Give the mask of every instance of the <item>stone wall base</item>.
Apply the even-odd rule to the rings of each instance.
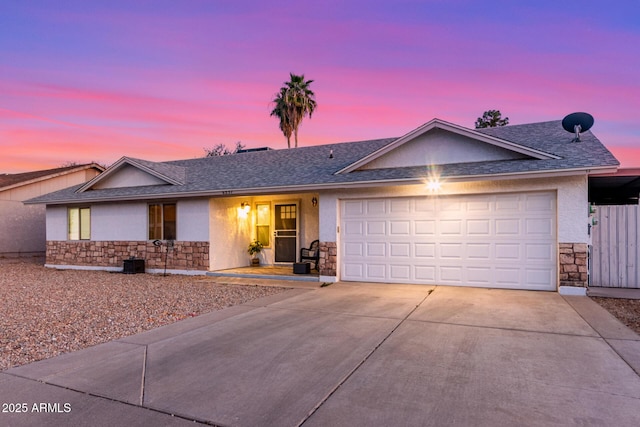
[[[333,277],[337,276],[337,246],[336,242],[319,242],[319,271],[321,276],[329,276]]]
[[[47,241],[46,250],[46,265],[68,265],[122,268],[124,260],[132,257],[145,260],[145,269],[164,269],[166,259],[166,268],[177,270],[209,270],[209,242],[175,241],[174,247],[167,252],[167,246],[154,246],[152,242],[146,241]]]
[[[559,284],[561,287],[565,286],[584,287],[588,287],[588,248],[587,244],[581,243],[559,243]]]

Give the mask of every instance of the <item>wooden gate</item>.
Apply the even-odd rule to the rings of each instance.
[[[592,243],[590,263],[590,286],[625,288],[640,288],[640,252],[639,248],[640,238],[640,205],[613,205],[611,206],[598,206],[595,215],[599,223],[592,228]]]

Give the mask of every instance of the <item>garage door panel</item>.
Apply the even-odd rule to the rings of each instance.
[[[510,288],[555,290],[557,277],[556,202],[555,193],[538,193],[407,197],[350,201],[342,206],[341,261],[342,279],[347,280],[363,280],[387,282],[440,284]]]
[[[553,223],[551,219],[547,218],[529,218],[525,220],[525,228],[527,236],[542,236],[547,237],[553,235]]]
[[[389,211],[391,214],[406,213],[410,213],[412,210],[412,199],[393,199],[389,201]]]
[[[425,283],[436,284],[436,266],[420,265],[414,265],[414,278],[417,282],[421,283]]]
[[[407,259],[411,257],[410,243],[389,243],[390,253],[391,258],[403,258]]]
[[[436,255],[436,243],[414,243],[415,253],[415,258],[428,258],[435,259]]]
[[[439,245],[438,244],[439,252],[439,256],[444,259],[455,259],[459,260],[463,258],[464,254],[463,245],[462,243],[444,243]]]
[[[521,256],[520,252],[521,248],[521,245],[517,243],[495,243],[495,261],[507,261],[511,262],[521,260]]]
[[[525,247],[526,256],[527,260],[533,261],[535,260],[545,262],[549,262],[554,261],[555,252],[553,246],[549,244],[541,244],[529,243],[524,245]]]
[[[411,279],[411,265],[406,265],[390,264],[389,277],[392,281],[406,281]]]
[[[415,234],[417,235],[434,236],[436,233],[436,220],[415,220],[414,222]]]
[[[463,268],[458,266],[441,266],[439,272],[440,272],[439,276],[439,281],[446,284],[458,284],[462,283],[462,278]]]
[[[386,249],[386,243],[380,242],[379,243],[373,242],[366,242],[366,255],[369,257],[386,257],[387,252]]]
[[[539,212],[550,213],[554,211],[554,199],[551,194],[536,194],[534,195],[530,194],[525,196],[526,200],[525,204],[527,212]]]
[[[454,235],[455,236],[461,236],[463,228],[462,225],[464,220],[458,219],[453,220],[441,220],[437,225],[439,228],[441,235],[448,236]]]
[[[342,227],[343,232],[348,239],[350,236],[362,236],[364,229],[364,221],[360,220],[351,220],[349,221],[345,221]]]
[[[481,286],[486,286],[490,285],[493,279],[493,272],[491,268],[485,267],[468,267],[466,270],[465,282],[470,285]]]
[[[366,271],[367,273],[366,278],[369,280],[385,280],[387,277],[386,272],[387,268],[387,264],[380,264],[368,263],[366,267]]]
[[[472,243],[467,245],[467,258],[475,260],[487,260],[492,258],[492,251],[491,244],[487,243]]]
[[[491,236],[491,221],[488,219],[475,219],[473,220],[467,220],[466,224],[467,226],[467,231],[468,235],[473,236]]]
[[[354,257],[362,257],[364,254],[364,243],[362,242],[349,242],[344,245],[345,250],[344,251],[344,256],[349,258]]]
[[[414,200],[415,204],[415,213],[424,213],[435,212],[436,208],[436,199],[432,197],[423,197],[421,198],[417,198]]]
[[[382,236],[386,235],[386,221],[366,221],[366,234],[369,236]]]
[[[366,215],[370,215],[374,216],[379,215],[383,215],[387,213],[386,205],[386,201],[382,200],[366,200],[365,211]]]
[[[389,234],[393,236],[398,235],[409,236],[411,233],[411,222],[408,220],[393,220],[389,221],[389,230]]]

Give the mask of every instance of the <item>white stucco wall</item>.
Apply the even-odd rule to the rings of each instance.
[[[228,199],[210,199],[210,270],[218,270],[249,265],[249,256],[246,252],[246,248],[252,238],[252,223],[249,216],[246,218],[240,218],[238,214],[239,199]]]
[[[63,241],[67,240],[68,225],[67,222],[67,207],[63,206],[46,206],[46,241]]]
[[[135,203],[101,204],[91,205],[91,240],[98,241],[143,241],[148,239],[148,221],[147,217],[148,213],[147,203],[141,202]]]
[[[575,176],[519,180],[506,180],[452,183],[443,183],[441,190],[438,194],[474,194],[508,192],[545,191],[557,191],[557,212],[558,242],[569,243],[590,243],[590,238],[588,234],[588,188],[586,175]],[[339,224],[339,199],[375,197],[393,197],[427,195],[431,194],[424,185],[414,185],[410,186],[388,187],[368,189],[341,190],[321,193],[320,202],[320,241],[337,242],[337,224]]]
[[[91,206],[91,240],[98,241],[148,241],[148,202],[133,202],[128,203],[95,204]],[[209,235],[209,201],[204,199],[177,201],[177,238],[181,241],[208,241]],[[47,207],[47,240],[67,240],[67,207],[51,207]]]
[[[177,205],[177,227],[178,239],[182,241],[204,242],[209,240],[210,233],[209,232],[209,199],[196,199],[190,200],[179,201]]]
[[[504,160],[521,158],[525,157],[524,155],[447,131],[439,129],[434,129],[424,134],[419,136],[364,166],[363,169],[391,168],[397,167],[433,165],[470,162]]]
[[[166,182],[137,168],[130,165],[124,165],[117,170],[117,172],[107,177],[101,178],[100,182],[94,185],[93,188],[97,189],[112,188],[135,187],[140,186],[166,184]]]

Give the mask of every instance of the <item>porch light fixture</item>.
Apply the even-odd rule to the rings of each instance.
[[[428,167],[427,173],[424,181],[426,186],[427,190],[432,193],[436,193],[441,190],[442,182],[440,178],[441,173],[438,167],[434,165]]]
[[[426,184],[427,188],[430,192],[438,192],[441,188],[441,183],[439,180],[435,179],[429,179]]]
[[[312,206],[315,207],[316,207],[318,203],[318,199],[315,197],[313,197],[311,201],[312,202]]]
[[[250,211],[250,204],[246,202],[242,202],[239,207],[238,210],[238,217],[244,219],[248,218],[248,214]]]

